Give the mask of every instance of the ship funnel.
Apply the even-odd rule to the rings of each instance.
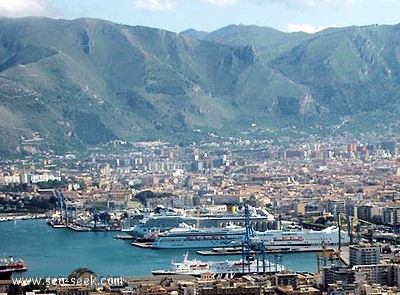
[[[236,212],[236,206],[232,204],[228,204],[227,207],[227,212],[231,214],[237,213]]]

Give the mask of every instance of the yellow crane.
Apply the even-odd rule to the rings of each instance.
[[[345,220],[340,217],[345,214],[338,214],[338,215],[338,223],[340,228],[346,228],[347,231],[350,237],[350,244],[354,244],[354,237],[356,237],[359,239],[362,234],[361,231],[361,224],[366,224],[370,226],[370,227],[369,233],[371,237],[370,241],[372,245],[373,243],[374,230],[376,225],[373,223],[359,218],[355,216],[345,216]]]
[[[324,241],[322,251],[317,253],[318,273],[321,271],[321,266],[327,266],[328,259],[329,260],[331,265],[333,265],[335,261],[336,262],[340,263],[341,262],[340,249],[337,250],[339,251],[329,250],[327,249],[326,244]]]

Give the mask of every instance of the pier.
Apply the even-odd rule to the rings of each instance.
[[[132,236],[128,235],[116,235],[112,237],[115,239],[128,240],[130,240],[134,239]]]
[[[341,246],[340,257],[341,261],[347,266],[350,264],[349,259],[349,246]]]
[[[313,252],[317,252],[321,251],[321,247],[299,248],[271,248],[265,247],[265,253],[268,254],[290,253],[300,253]],[[214,248],[211,250],[200,250],[195,253],[206,256],[219,255],[237,255],[242,254],[242,248],[238,248],[234,247],[236,248]],[[333,249],[327,249],[328,252],[332,252],[335,250]]]
[[[3,213],[5,214],[0,214],[0,222],[15,221],[19,220],[36,219],[42,219],[46,218],[46,214],[42,213],[32,213],[28,214],[12,213]]]

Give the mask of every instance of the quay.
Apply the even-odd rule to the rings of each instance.
[[[154,283],[152,284],[158,283],[164,278],[168,277],[169,278],[173,278],[174,280],[195,281],[197,280],[197,278],[191,275],[179,274],[171,274],[167,276],[165,275],[154,275],[148,276],[150,275],[140,276],[129,276],[124,278],[128,284],[133,284],[133,285],[137,284],[150,283]]]
[[[350,265],[349,258],[349,246],[342,246],[341,249],[340,254],[340,258],[343,263],[347,266]]]
[[[134,239],[132,236],[128,235],[116,235],[112,237],[115,239],[128,240],[130,240]]]
[[[238,247],[228,247],[226,248],[214,248],[211,250],[202,250],[196,251],[196,253],[202,255],[206,256],[219,255],[237,255],[242,254],[242,249]],[[268,254],[290,253],[300,253],[313,252],[317,252],[321,251],[321,247],[299,248],[294,249],[288,248],[270,248],[266,247],[266,249],[265,253]],[[335,250],[333,249],[325,249],[329,252],[333,252]]]
[[[66,227],[74,231],[82,232],[91,231],[91,228],[78,225],[79,224],[69,223]]]
[[[17,213],[1,213],[0,216],[0,222],[14,221],[18,220],[37,219],[42,219],[46,218],[46,214],[42,213],[28,213],[30,214],[23,213],[25,214]]]

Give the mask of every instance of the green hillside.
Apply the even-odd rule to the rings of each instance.
[[[4,155],[54,150],[59,153],[78,148],[83,149],[117,139],[130,141],[149,140],[162,140],[184,142],[209,140],[208,132],[222,136],[242,135],[254,122],[261,130],[272,129],[276,133],[289,126],[297,126],[300,130],[327,135],[337,132],[350,131],[355,134],[370,130],[375,121],[384,122],[383,126],[395,126],[399,111],[400,70],[399,63],[399,26],[352,27],[326,30],[313,35],[302,33],[289,34],[258,26],[229,26],[210,33],[191,30],[178,34],[160,29],[137,26],[127,26],[96,19],[58,20],[43,18],[26,18],[14,19],[0,18],[0,152]],[[369,116],[376,119],[369,121],[369,127],[359,123]],[[250,136],[267,136],[264,131]],[[345,119],[346,123],[336,127]]]

